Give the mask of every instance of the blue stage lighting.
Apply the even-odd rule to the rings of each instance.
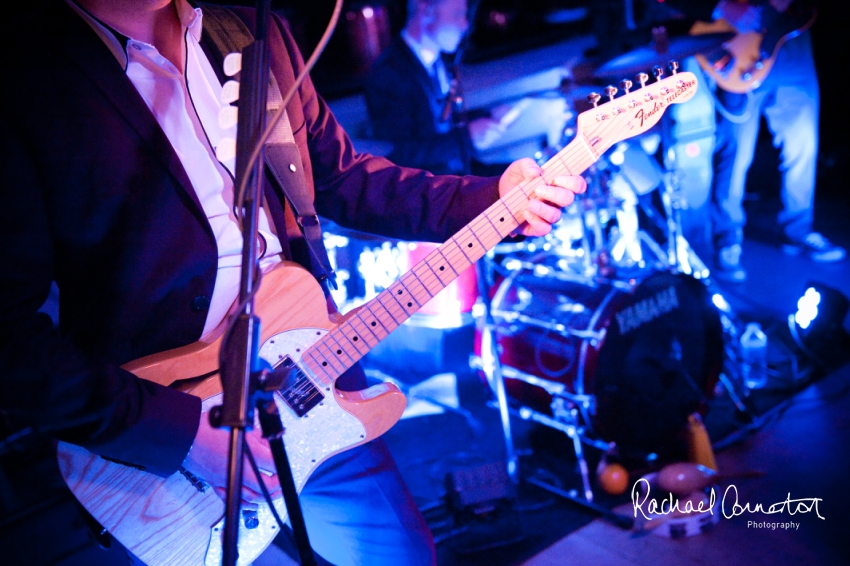
[[[844,326],[844,322],[850,307],[850,300],[838,290],[819,282],[811,281],[805,287],[805,293],[798,299],[796,312],[788,316],[788,327],[794,341],[801,350],[822,365],[831,366],[846,357],[846,351],[850,338]]]

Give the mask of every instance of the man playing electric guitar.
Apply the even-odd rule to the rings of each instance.
[[[841,261],[845,256],[845,250],[833,244],[818,232],[813,231],[813,212],[818,144],[819,90],[808,31],[786,35],[770,71],[759,85],[748,92],[734,93],[717,88],[717,123],[712,204],[713,239],[716,255],[715,276],[725,280],[739,282],[747,277],[741,262],[741,247],[745,215],[742,204],[747,174],[754,156],[761,116],[765,117],[773,137],[774,144],[780,151],[781,191],[782,207],[778,220],[782,233],[782,248],[787,253],[804,255],[815,261],[824,262]],[[714,18],[727,20],[739,33],[764,32],[765,21],[774,21],[790,7],[791,0],[771,0],[759,3],[731,0],[721,0],[714,10]],[[720,60],[717,67],[722,67],[727,61]]]
[[[100,528],[94,533],[109,552],[90,542],[83,516],[57,478],[56,459],[26,452],[27,439],[38,433],[80,447],[121,467],[164,477],[174,476],[181,466],[221,493],[226,484],[227,432],[209,426],[198,397],[137,377],[120,366],[141,357],[212,339],[237,295],[242,237],[234,212],[233,160],[217,150],[233,132],[217,118],[223,107],[221,51],[209,40],[215,9],[182,0],[45,0],[34,4],[24,17],[5,17],[0,39],[9,59],[0,108],[0,357],[0,560],[5,564],[127,564],[127,553]],[[433,176],[423,171],[398,167],[383,158],[357,153],[308,77],[286,107],[293,137],[318,213],[344,226],[410,240],[443,241],[525,179],[543,176],[532,160],[516,162],[500,178]],[[433,540],[381,439],[330,457],[302,491],[307,524],[316,552],[336,564],[434,564]],[[266,175],[260,223],[264,271],[285,260],[312,263],[298,221],[271,175]],[[527,206],[515,216],[523,234],[543,235],[585,184],[581,176],[563,175],[540,182]],[[283,22],[275,17],[269,26],[270,67],[283,94],[305,66]],[[247,440],[274,496],[280,491],[267,444],[253,431]],[[60,292],[58,328],[40,309],[54,281]],[[245,501],[260,500],[258,480],[246,466]],[[346,372],[335,384],[342,390],[362,389],[366,381]],[[229,24],[252,26],[253,11],[235,8]],[[287,296],[280,308],[290,313],[303,305],[304,296]]]

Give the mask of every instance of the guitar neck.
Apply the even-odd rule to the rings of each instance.
[[[521,183],[492,205],[373,299],[358,309],[304,353],[302,360],[317,378],[326,384],[332,384],[340,375],[363,357],[375,346],[513,231],[523,222],[523,214],[538,185],[551,182],[556,176],[580,174],[596,161],[599,155],[593,151],[593,144],[580,135],[542,166],[544,175]]]

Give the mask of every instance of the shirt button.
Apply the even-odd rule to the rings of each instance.
[[[194,312],[199,312],[208,310],[210,305],[210,300],[206,295],[201,295],[196,297],[192,300],[190,309]]]

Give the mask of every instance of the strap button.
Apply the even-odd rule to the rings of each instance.
[[[208,310],[210,306],[210,300],[207,296],[203,295],[199,295],[194,298],[191,303],[190,309],[194,312],[200,312]]]

